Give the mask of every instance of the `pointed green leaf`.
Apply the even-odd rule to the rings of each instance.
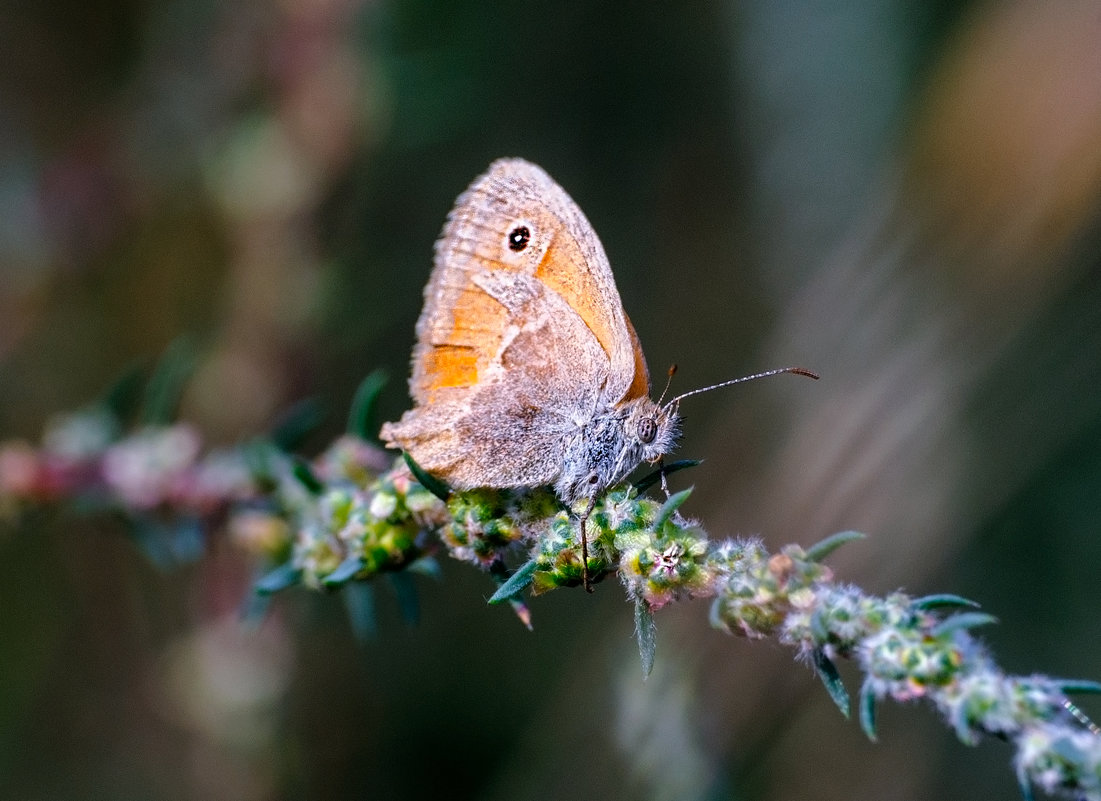
[[[861,689],[859,701],[859,720],[862,729],[870,741],[877,742],[875,714],[877,700],[870,681],[865,681]]]
[[[532,616],[529,607],[520,599],[515,596],[509,599],[510,606],[517,617],[527,630],[533,631]]]
[[[499,585],[499,589],[491,598],[489,602],[496,604],[506,600],[520,621],[529,631],[533,631],[531,611],[518,594],[531,583],[536,572],[536,560],[531,560],[523,565],[511,576],[507,574],[507,569],[502,561],[496,560],[490,567],[490,573],[494,581]],[[512,595],[505,595],[511,590],[505,586],[511,583]]]
[[[127,421],[131,419],[139,407],[145,380],[143,371],[138,365],[129,369],[118,378],[107,391],[101,402],[102,406],[118,421]]]
[[[256,582],[254,589],[261,594],[269,595],[292,586],[300,581],[302,571],[291,562],[286,562],[266,574]]]
[[[948,722],[955,732],[957,737],[961,743],[972,746],[977,744],[979,740],[977,733],[971,725],[972,721],[966,704],[958,704],[950,707],[947,714]]]
[[[496,592],[490,598],[488,603],[497,604],[509,600],[518,595],[531,584],[538,565],[536,560],[532,559],[522,565],[500,585]]]
[[[641,494],[660,481],[663,474],[667,476],[673,473],[702,464],[702,460],[692,459],[685,459],[676,461],[663,466],[663,467],[648,474],[635,483],[634,487],[637,492]]]
[[[358,387],[354,396],[349,415],[347,426],[347,432],[365,440],[373,441],[376,437],[378,428],[375,418],[375,414],[378,398],[383,388],[388,383],[388,374],[383,370],[379,369],[372,372],[365,377]]]
[[[323,404],[317,398],[305,398],[295,403],[280,416],[271,430],[269,437],[276,447],[285,452],[293,451],[301,447],[306,438],[322,424],[326,416]]]
[[[651,674],[654,663],[656,648],[656,628],[653,613],[646,601],[638,598],[635,603],[635,624],[644,680]]]
[[[843,545],[855,540],[862,539],[866,537],[863,533],[855,531],[842,531],[834,534],[809,547],[806,551],[806,558],[810,561],[819,563]]]
[[[813,650],[813,663],[816,671],[830,696],[846,719],[850,718],[850,702],[849,695],[834,664],[821,648]]]
[[[998,622],[994,616],[984,613],[968,612],[951,616],[940,622],[931,629],[932,636],[940,638],[959,630],[969,629]]]
[[[324,486],[314,473],[312,468],[302,457],[294,456],[293,461],[292,472],[295,477],[307,491],[316,496],[321,494],[324,490]]]
[[[194,348],[186,338],[181,337],[170,343],[159,361],[147,386],[144,401],[143,422],[148,425],[168,425],[174,421],[184,388],[193,368],[195,359]]]
[[[387,573],[387,575],[396,596],[403,620],[408,624],[413,625],[419,623],[420,611],[419,594],[412,576],[404,572]]]
[[[1068,695],[1079,694],[1097,694],[1101,693],[1101,682],[1086,680],[1056,679],[1050,679],[1063,693]]]
[[[281,461],[286,456],[277,452],[270,441],[260,438],[255,438],[244,443],[241,447],[241,454],[245,464],[252,478],[261,489],[274,487],[276,483],[276,471],[273,467],[276,453]]]
[[[667,499],[658,512],[653,526],[653,530],[658,531],[664,526],[682,504],[686,501],[694,489],[690,487],[672,495]]]
[[[712,627],[725,632],[728,634],[732,633],[729,624],[723,619],[722,612],[722,605],[719,598],[715,598],[712,603],[709,610],[709,622]]]
[[[375,611],[374,587],[368,582],[354,582],[348,584],[342,589],[341,593],[348,615],[353,634],[357,641],[362,642],[374,639],[377,633],[377,623]]]
[[[255,632],[263,622],[272,603],[272,595],[263,595],[257,592],[246,593],[241,603],[240,616],[243,627],[248,631]]]
[[[911,607],[916,610],[925,611],[939,608],[954,607],[959,607],[980,608],[980,604],[971,600],[952,594],[933,594],[912,600]]]
[[[130,517],[128,531],[139,550],[150,563],[156,567],[163,570],[171,569],[176,566],[170,543],[163,524],[152,517],[140,514]]]
[[[410,573],[422,575],[435,579],[441,579],[442,572],[438,561],[432,556],[423,556],[410,563],[405,569]]]
[[[205,531],[201,520],[193,516],[184,516],[165,524],[165,528],[167,536],[167,544],[174,561],[178,564],[192,564],[198,561],[205,553]]]
[[[449,499],[451,495],[451,490],[444,482],[428,473],[421,468],[407,451],[403,451],[403,457],[406,463],[416,480],[426,489],[438,498],[446,503]]]
[[[829,631],[825,621],[825,617],[821,608],[816,608],[811,617],[810,622],[810,627],[811,633],[815,640],[820,644],[825,644],[829,639]]]
[[[353,554],[348,556],[341,562],[339,566],[326,576],[323,580],[324,585],[328,587],[335,587],[345,583],[353,579],[363,568],[364,564],[362,559],[358,554]]]
[[[1022,768],[1018,768],[1017,775],[1019,788],[1023,801],[1034,801],[1034,797],[1029,777],[1026,771]]]

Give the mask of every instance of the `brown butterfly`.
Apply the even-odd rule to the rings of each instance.
[[[644,462],[655,463],[676,446],[680,400],[710,387],[681,395],[662,405],[650,399],[650,377],[637,335],[623,308],[607,257],[592,226],[566,192],[538,166],[519,159],[499,159],[458,198],[436,246],[435,267],[424,291],[425,305],[417,324],[410,391],[416,405],[397,422],[383,425],[380,436],[388,446],[404,448],[422,468],[457,488],[512,488],[551,485],[566,504],[589,500],[581,519],[584,583],[588,589],[587,544],[584,525],[597,497]],[[801,368],[784,368],[716,385],[721,386],[785,371],[817,377]]]

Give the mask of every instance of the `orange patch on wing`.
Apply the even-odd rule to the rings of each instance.
[[[555,291],[576,311],[595,336],[604,351],[610,356],[613,352],[615,337],[614,318],[610,317],[602,300],[604,296],[592,274],[587,268],[583,257],[576,245],[568,237],[556,237],[547,250],[535,273],[536,278]]]
[[[424,372],[425,384],[424,389],[430,391],[448,387],[462,387],[476,385],[478,378],[478,352],[474,348],[452,345],[438,345],[424,352]]]
[[[452,326],[450,334],[446,338],[447,343],[476,349],[485,357],[490,358],[497,353],[508,319],[507,311],[501,304],[477,286],[471,285],[463,289],[458,296],[452,309]]]

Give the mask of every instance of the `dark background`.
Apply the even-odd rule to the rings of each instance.
[[[582,206],[602,238],[655,376],[676,362],[678,391],[790,362],[820,371],[818,384],[784,377],[691,399],[681,454],[708,460],[677,484],[697,487],[688,509],[717,537],[760,533],[772,548],[854,527],[872,535],[833,558],[838,576],[872,591],[957,592],[977,600],[1002,623],[982,632],[1006,670],[1100,679],[1097,576],[1101,480],[1101,284],[1098,228],[1101,190],[1101,14],[1092,2],[617,3],[361,2],[346,0],[115,3],[9,2],[0,7],[0,437],[35,439],[52,414],[86,403],[135,361],[152,361],[178,334],[191,334],[200,357],[182,409],[212,443],[232,443],[262,431],[296,399],[317,395],[333,410],[313,449],[337,434],[356,382],[380,365],[394,377],[381,405],[390,420],[405,408],[404,374],[434,239],[455,196],[497,156],[519,155],[543,165]],[[241,630],[236,613],[250,576],[241,556],[220,540],[201,561],[169,572],[153,567],[110,519],[51,514],[4,525],[0,549],[0,797],[27,799],[647,798],[966,799],[1015,796],[1009,745],[962,746],[927,708],[884,706],[877,745],[839,716],[810,671],[772,643],[748,643],[710,630],[703,601],[661,611],[656,673],[642,683],[629,606],[614,583],[534,600],[535,633],[484,602],[492,584],[469,567],[445,562],[442,581],[420,579],[423,622],[409,628],[384,591],[376,640],[356,644],[339,596],[287,595],[257,632]]]

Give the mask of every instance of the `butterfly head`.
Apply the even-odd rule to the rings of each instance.
[[[680,434],[679,404],[658,405],[646,397],[638,399],[632,411],[632,416],[627,426],[641,450],[640,461],[654,463],[675,448]]]
[[[559,497],[568,502],[593,497],[622,480],[643,462],[655,462],[675,448],[679,435],[679,416],[675,405],[660,406],[644,395],[625,402],[596,415],[589,424],[579,431],[580,444],[566,449],[566,460],[554,486]]]

